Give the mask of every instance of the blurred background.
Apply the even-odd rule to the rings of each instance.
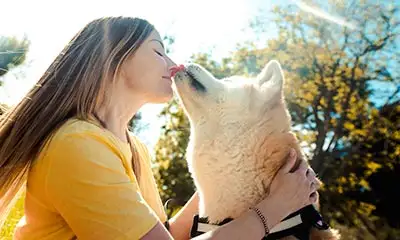
[[[17,103],[36,82],[56,56],[80,28],[93,19],[104,16],[135,16],[145,18],[154,24],[163,37],[169,54],[175,62],[193,61],[202,65],[219,78],[235,75],[255,76],[270,59],[277,59],[282,65],[286,77],[285,95],[293,121],[293,127],[312,166],[324,183],[321,193],[321,211],[334,227],[340,229],[344,239],[400,239],[400,112],[400,56],[399,47],[400,1],[343,0],[271,1],[264,0],[196,1],[180,0],[160,1],[116,0],[109,2],[75,0],[65,1],[21,1],[15,0],[1,3],[0,26],[0,114]],[[175,99],[167,104],[145,106],[132,120],[132,130],[148,145],[153,155],[153,167],[163,200],[173,199],[167,214],[172,215],[195,191],[185,160],[185,151],[190,133],[188,121]],[[13,209],[6,226],[1,230],[0,239],[10,239],[15,225],[23,213],[23,197]]]

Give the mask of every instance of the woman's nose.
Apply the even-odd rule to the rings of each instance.
[[[172,59],[168,58],[167,62],[168,66],[168,70],[169,69],[174,66],[178,66],[177,65]]]

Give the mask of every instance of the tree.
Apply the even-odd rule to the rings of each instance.
[[[352,150],[343,152],[343,156],[336,161],[351,162],[341,173],[341,177],[337,179],[336,183],[332,184],[332,189],[340,189],[341,195],[330,194],[330,201],[336,203],[339,208],[348,208],[354,212],[351,217],[345,216],[349,211],[343,210],[344,215],[336,217],[336,219],[346,225],[365,229],[364,234],[376,236],[377,239],[396,239],[395,236],[400,236],[400,221],[397,216],[400,209],[397,203],[400,201],[400,196],[399,192],[393,190],[393,185],[400,183],[400,103],[400,99],[398,101],[386,104],[379,109],[373,109],[369,121],[358,121],[357,126],[365,124],[362,128],[367,130],[368,134],[362,138],[352,138],[351,141]],[[345,204],[340,204],[344,199],[347,200]],[[367,237],[361,235],[360,237],[365,239]]]
[[[141,112],[137,112],[131,119],[128,124],[129,128],[130,131],[135,133],[136,134],[137,134],[146,128],[147,128],[148,124],[144,123],[142,120],[142,114]]]
[[[25,60],[26,56],[29,46],[30,42],[25,38],[20,40],[15,37],[0,36],[0,78],[4,75],[11,69],[17,66],[22,64]],[[1,80],[0,85],[1,87]]]
[[[171,215],[176,208],[183,205],[194,193],[194,184],[188,169],[185,154],[190,132],[188,119],[181,108],[178,105],[176,100],[173,100],[164,108],[160,115],[162,117],[167,121],[162,127],[162,131],[156,147],[156,162],[158,166],[156,169],[156,178],[161,194],[162,201],[166,203],[169,199],[174,200],[172,208],[168,210],[167,214]]]
[[[355,20],[360,24],[358,29],[344,29],[340,31],[334,26],[324,23],[304,14],[295,14],[287,9],[276,9],[276,13],[286,21],[278,22],[280,36],[277,40],[268,42],[270,54],[262,55],[280,59],[287,71],[288,84],[296,87],[289,87],[287,93],[289,105],[295,123],[301,126],[303,132],[300,136],[312,150],[311,164],[326,185],[322,196],[322,209],[325,215],[345,225],[358,229],[363,240],[368,235],[373,238],[384,239],[386,231],[376,231],[385,221],[384,216],[378,217],[374,211],[376,202],[367,202],[358,196],[369,189],[369,176],[378,170],[381,163],[377,163],[377,156],[383,156],[387,165],[394,165],[400,155],[383,149],[365,147],[366,142],[376,146],[379,134],[375,131],[377,126],[382,126],[380,131],[388,135],[398,127],[394,121],[387,121],[381,109],[374,105],[373,96],[375,90],[370,86],[378,81],[399,84],[399,76],[396,70],[398,63],[389,59],[399,57],[395,47],[399,36],[398,8],[389,5],[385,6],[372,3],[357,4],[356,3],[330,5],[343,16],[355,16]],[[386,96],[388,105],[399,99],[398,89]],[[389,139],[384,142],[396,143]],[[378,137],[371,140],[371,136]]]
[[[2,84],[1,78],[11,69],[17,66],[22,64],[25,60],[26,56],[29,46],[29,42],[25,37],[22,41],[14,37],[0,36],[0,87]],[[8,107],[4,104],[0,103],[0,115],[4,114],[4,113]]]

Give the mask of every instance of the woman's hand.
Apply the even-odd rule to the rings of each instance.
[[[296,171],[290,172],[296,162],[297,155],[295,151],[291,149],[291,153],[287,162],[277,174],[271,185],[270,193],[268,197],[263,200],[256,206],[262,213],[266,220],[267,227],[271,229],[277,224],[283,220],[283,218],[307,205],[312,203],[317,199],[311,194],[319,188],[319,184],[312,169],[305,162],[301,163]],[[247,211],[240,217],[224,225],[216,230],[208,232],[194,239],[260,239],[265,236],[265,231],[264,226],[258,215],[253,211]]]
[[[312,169],[308,167],[307,163],[304,161],[299,165],[298,169],[293,172],[290,172],[296,163],[297,155],[294,149],[291,149],[288,161],[280,170],[272,182],[269,196],[258,204],[261,210],[264,209],[265,216],[271,215],[271,210],[273,215],[278,216],[281,220],[288,215],[302,208],[303,207],[316,202],[318,196],[316,192],[320,186],[319,182],[317,181],[315,173]]]
[[[287,163],[283,166],[277,174],[271,185],[270,197],[275,199],[281,206],[284,210],[288,211],[289,214],[300,209],[305,206],[316,202],[317,198],[316,192],[320,186],[319,182],[317,181],[315,172],[309,167],[305,161],[301,162],[297,170],[291,172],[296,162],[297,156],[295,149],[291,149]]]

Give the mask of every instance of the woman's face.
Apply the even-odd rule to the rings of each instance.
[[[133,55],[128,58],[122,65],[121,72],[125,87],[129,92],[138,96],[143,97],[143,101],[149,103],[163,103],[169,101],[173,95],[172,82],[170,75],[170,67],[176,65],[166,54],[165,49],[158,31],[153,31],[150,35],[136,51]]]

